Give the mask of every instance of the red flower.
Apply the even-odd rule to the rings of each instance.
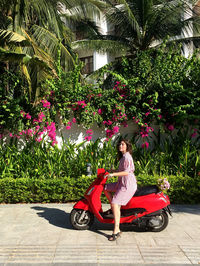
[[[148,149],[149,148],[149,144],[150,143],[146,142],[142,144],[142,148],[144,148]]]

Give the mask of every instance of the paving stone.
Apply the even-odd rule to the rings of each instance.
[[[69,217],[73,204],[10,204],[8,205],[0,205],[0,265],[21,265],[44,265],[52,266],[67,265],[94,265],[103,266],[110,265],[133,265],[142,266],[153,265],[191,265],[200,264],[200,205],[176,205],[172,206],[173,212],[173,219],[170,218],[168,227],[163,231],[158,233],[148,232],[135,232],[132,226],[122,226],[123,235],[114,242],[108,241],[107,236],[112,233],[113,225],[99,223],[96,219],[91,230],[83,231],[73,230],[69,221]],[[104,209],[108,209],[110,205],[103,205]]]

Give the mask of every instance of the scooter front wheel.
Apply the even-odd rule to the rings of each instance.
[[[81,230],[86,230],[90,228],[94,221],[94,216],[91,212],[82,210],[80,209],[73,209],[70,214],[70,221],[74,229]]]

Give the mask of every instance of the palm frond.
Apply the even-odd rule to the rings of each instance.
[[[123,0],[118,0],[117,3],[122,5],[120,7],[116,6],[115,8],[119,8],[123,11],[121,12],[125,12],[127,18],[129,22],[129,24],[134,30],[137,34],[137,38],[139,39],[141,35],[140,31],[140,27],[136,18],[133,11],[130,6],[129,1]]]
[[[66,67],[70,68],[74,63],[74,54],[71,49],[69,45],[67,47],[67,44],[63,45],[61,41],[52,33],[48,30],[36,25],[34,25],[31,29],[32,37],[36,43],[36,44],[40,46],[40,48],[50,55],[55,61],[57,57],[57,50],[60,45],[61,51],[61,59],[65,65]]]
[[[26,46],[30,45],[29,41],[22,35],[16,32],[11,31],[7,30],[0,30],[0,46],[2,46],[2,47],[6,45],[13,44],[17,46],[19,45],[22,46]]]
[[[96,50],[96,51],[104,53],[104,52],[108,52],[115,55],[116,54],[126,54],[126,53],[128,50],[127,44],[125,42],[124,44],[120,43],[117,41],[109,40],[105,40],[86,40],[76,41],[72,43],[72,47],[75,51],[82,50]]]
[[[25,63],[31,60],[32,57],[26,54],[18,53],[11,51],[6,50],[0,47],[0,61],[7,61],[16,62]]]
[[[79,21],[86,18],[90,19],[94,19],[94,17],[100,18],[101,14],[102,11],[103,13],[106,9],[107,5],[105,1],[95,0],[76,0],[75,2],[74,0],[72,4],[71,2],[69,6],[69,2],[71,1],[68,1],[68,5],[66,3],[66,9],[64,13],[67,13],[69,20],[71,16],[77,19],[75,20]]]
[[[49,69],[50,71],[49,65],[47,63],[37,56],[30,57],[32,56],[22,53],[18,53],[11,51],[6,50],[0,47],[0,60],[2,61],[19,62],[17,63],[27,64],[31,63],[36,64],[41,67],[44,68]]]

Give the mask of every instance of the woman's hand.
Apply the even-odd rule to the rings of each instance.
[[[114,176],[114,174],[112,173],[110,173],[106,175],[105,178],[110,178]]]

